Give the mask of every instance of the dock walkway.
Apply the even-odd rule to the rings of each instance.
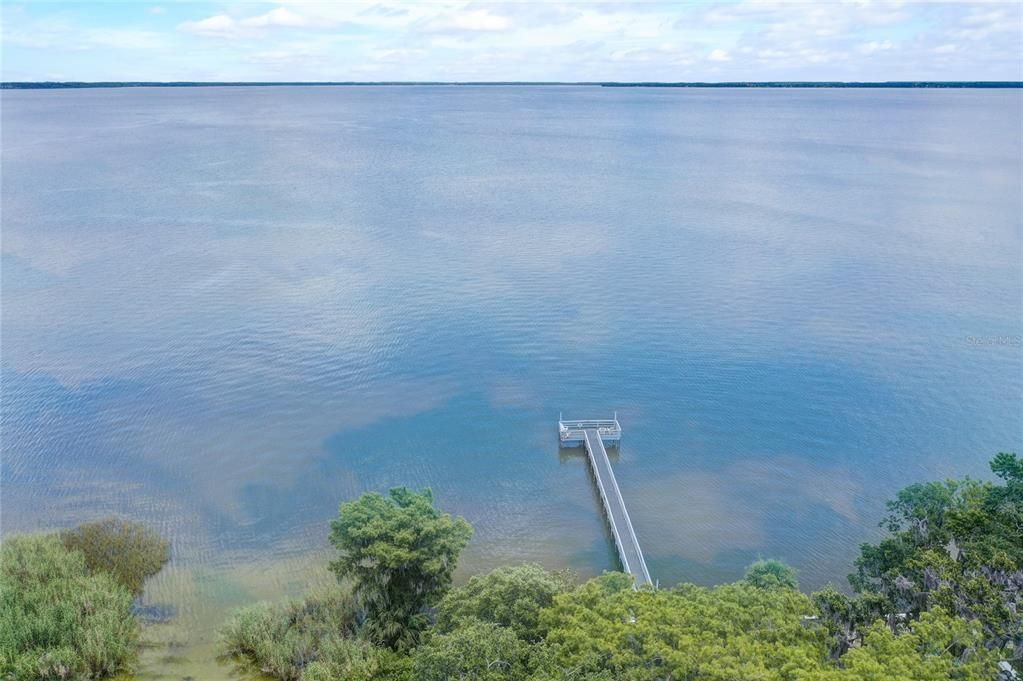
[[[652,581],[623,498],[614,475],[604,444],[605,439],[614,445],[620,440],[621,428],[615,418],[613,421],[559,421],[560,439],[565,446],[576,446],[580,443],[585,446],[600,497],[603,503],[605,514],[612,533],[623,569],[634,577],[636,587],[651,585]]]

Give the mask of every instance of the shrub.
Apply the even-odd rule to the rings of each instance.
[[[519,639],[511,629],[475,619],[461,620],[459,627],[449,633],[432,636],[413,653],[413,669],[415,678],[421,681],[448,681],[454,679],[469,681],[523,681],[530,675],[531,659],[531,645]]]
[[[108,573],[135,595],[141,594],[146,578],[156,574],[169,559],[169,543],[153,531],[140,523],[113,518],[84,524],[72,530],[62,532],[61,537],[67,549],[79,551],[83,554],[86,565],[91,572],[101,571]]]
[[[451,591],[440,602],[437,612],[437,626],[441,632],[451,632],[461,619],[472,618],[508,627],[520,638],[527,641],[536,641],[542,638],[546,632],[540,625],[539,613],[544,608],[552,606],[555,595],[569,591],[572,583],[565,573],[551,573],[534,563],[515,567],[500,567],[485,575],[473,576],[466,584]]]
[[[745,581],[753,586],[761,588],[787,588],[798,589],[797,571],[780,560],[768,559],[770,560],[758,560],[748,567],[745,574]]]
[[[133,596],[127,589],[105,573],[89,574],[82,553],[68,550],[55,535],[33,535],[8,538],[0,550],[0,675],[20,681],[71,678],[96,678],[127,670],[133,661],[139,632],[132,610]]]
[[[221,650],[226,655],[254,665],[264,672],[285,681],[307,678],[304,674],[315,662],[320,662],[313,675],[320,678],[336,669],[346,669],[356,678],[368,652],[360,643],[348,640],[354,636],[357,610],[354,600],[348,592],[336,587],[303,599],[276,606],[266,603],[250,606],[236,613],[221,630]]]
[[[381,658],[386,653],[364,640],[331,636],[324,640],[319,652],[318,659],[308,666],[301,677],[303,681],[369,681],[375,678],[381,667]]]

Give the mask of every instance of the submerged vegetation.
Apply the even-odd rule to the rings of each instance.
[[[62,542],[70,551],[79,551],[83,554],[87,568],[92,572],[104,572],[109,574],[132,593],[136,595],[141,594],[145,580],[159,572],[170,557],[168,541],[143,524],[116,518],[87,523],[61,533]]]
[[[631,575],[610,572],[582,584],[536,565],[502,567],[451,589],[452,572],[473,531],[467,522],[436,509],[431,493],[395,488],[386,496],[372,492],[342,505],[329,537],[339,553],[331,564],[339,584],[301,599],[277,605],[261,603],[239,610],[221,629],[220,649],[234,663],[285,681],[659,681],[682,679],[709,681],[988,681],[1011,678],[1023,661],[1023,462],[1014,454],[998,454],[991,463],[999,483],[966,480],[912,485],[898,493],[883,524],[889,533],[877,544],[863,544],[850,579],[853,597],[830,586],[810,595],[799,591],[795,570],[777,560],[757,560],[739,582],[710,588],[687,584],[665,589],[634,588]],[[0,574],[0,678],[21,681],[104,677],[131,668],[140,631],[132,613],[133,597],[167,559],[167,543],[140,525],[105,520],[62,533],[11,538],[3,544]]]
[[[167,559],[167,542],[142,526],[117,519],[88,524],[64,533],[21,536],[6,539],[0,549],[0,679],[19,681],[99,678],[132,669],[140,630],[133,612],[133,602],[145,578],[156,573]]]

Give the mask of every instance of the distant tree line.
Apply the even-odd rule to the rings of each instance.
[[[230,82],[194,81],[155,82],[149,81],[124,82],[110,81],[105,82],[57,81],[34,82],[19,81],[0,83],[0,89],[66,89],[99,88],[152,87],[256,87],[279,86],[427,86],[567,86],[640,87],[680,88],[1023,88],[1023,81],[895,81],[873,82],[813,81],[748,81],[726,82],[572,82],[550,81],[541,82],[513,81],[466,82],[462,81],[350,81],[275,82],[235,81]]]

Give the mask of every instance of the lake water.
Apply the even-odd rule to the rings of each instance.
[[[986,476],[986,461],[999,450],[1023,450],[1021,90],[727,90],[570,87],[294,87],[3,92],[2,205],[3,533],[62,527],[116,512],[149,521],[173,541],[173,562],[149,587],[144,602],[171,620],[146,630],[159,644],[143,658],[147,678],[227,677],[212,659],[215,629],[231,608],[258,598],[280,598],[327,579],[328,525],[340,501],[394,485],[431,486],[441,507],[465,516],[477,530],[459,574],[529,560],[591,576],[616,565],[583,457],[557,448],[557,417],[620,417],[625,434],[615,470],[652,573],[661,583],[733,581],[757,557],[779,557],[798,567],[804,587],[844,582],[858,543],[876,538],[885,499],[908,482],[952,476]]]

